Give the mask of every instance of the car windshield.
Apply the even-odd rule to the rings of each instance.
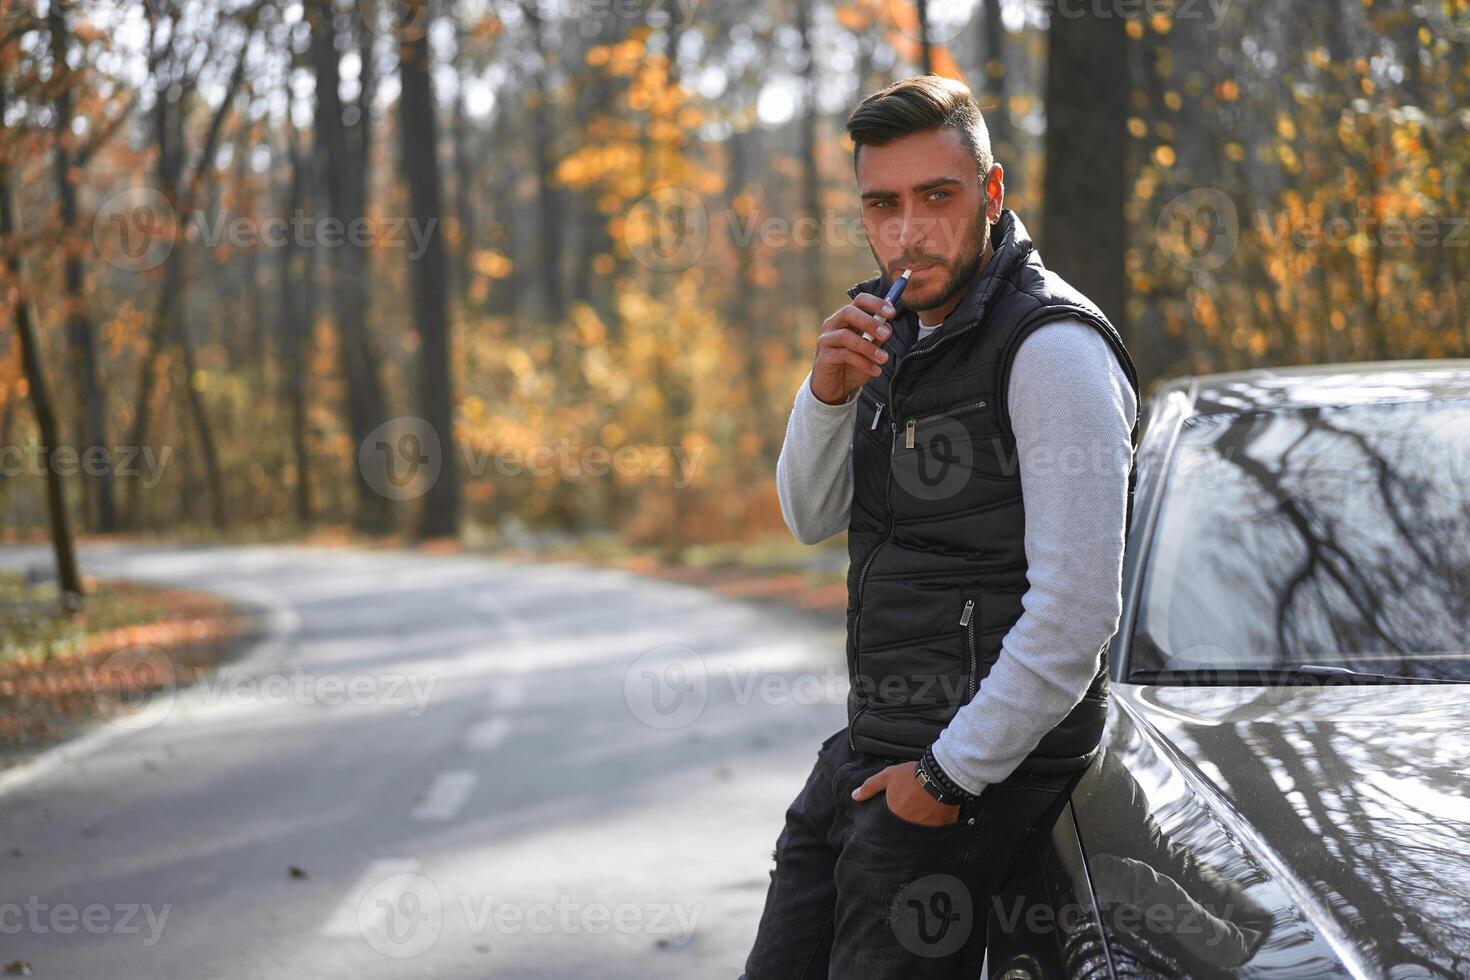
[[[1130,653],[1130,676],[1140,671],[1291,667],[1302,663],[1416,677],[1470,680],[1470,398],[1211,414],[1188,419],[1181,431],[1147,557]]]

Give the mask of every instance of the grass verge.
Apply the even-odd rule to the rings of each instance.
[[[32,583],[16,573],[0,572],[0,770],[23,761],[32,754],[91,724],[129,710],[141,698],[165,685],[181,686],[231,656],[252,617],[248,611],[216,596],[187,590],[88,577],[84,582],[88,593],[82,608],[69,616],[63,612],[55,582]]]

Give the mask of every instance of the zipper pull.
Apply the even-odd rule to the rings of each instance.
[[[960,620],[960,626],[968,626],[970,622],[975,602],[972,598],[966,601]]]
[[[908,450],[915,448],[915,439],[916,419],[910,418],[906,424],[905,446]]]
[[[870,426],[870,431],[876,430],[880,420],[883,410],[883,405],[880,403],[875,412],[873,420]]]

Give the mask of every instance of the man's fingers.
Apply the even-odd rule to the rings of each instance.
[[[839,310],[825,321],[823,330],[828,331],[840,328],[845,328],[858,334],[865,333],[885,340],[892,330],[885,322],[853,305],[849,305]]]
[[[843,360],[850,365],[869,374],[874,377],[881,375],[881,368],[861,354],[845,349],[842,353]]]
[[[859,293],[853,300],[853,305],[864,312],[890,319],[896,314],[894,308],[881,297],[867,293]]]
[[[881,368],[877,363],[858,352],[840,346],[829,348],[820,361],[827,363],[834,362],[849,366],[874,377],[881,375]]]
[[[871,362],[878,364],[886,362],[890,355],[875,343],[865,340],[849,329],[836,328],[825,332],[819,340],[819,345],[831,348],[844,348],[857,353]]]
[[[886,768],[869,777],[851,794],[855,800],[865,800],[875,795],[886,786],[888,770]]]

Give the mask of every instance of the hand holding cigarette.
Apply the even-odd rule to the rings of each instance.
[[[905,269],[903,273],[892,283],[888,292],[884,298],[886,308],[889,312],[881,318],[885,321],[893,315],[891,311],[894,303],[898,301],[907,285],[912,271],[911,269]],[[862,337],[871,342],[875,338],[865,330]]]
[[[896,313],[895,304],[907,283],[909,273],[908,269],[893,283],[886,298],[860,292],[850,304],[840,309],[825,321],[817,343],[811,378],[812,393],[826,404],[840,404],[871,378],[881,374],[881,366],[890,356],[880,346],[892,335],[888,322]]]

